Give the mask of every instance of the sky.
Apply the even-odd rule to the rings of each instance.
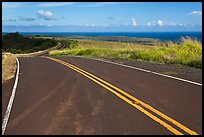
[[[2,32],[13,32],[17,31],[22,32],[136,32],[173,31],[202,31],[202,2],[2,2]]]

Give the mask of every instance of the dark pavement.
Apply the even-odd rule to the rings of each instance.
[[[96,83],[71,69],[63,65],[48,59],[39,57],[25,58],[19,58],[20,64],[20,70],[19,81],[11,113],[5,134],[69,134],[103,134],[101,135],[123,134],[150,135],[148,134],[161,135],[171,135],[172,133],[164,127],[139,111]],[[89,59],[70,57],[59,57],[57,58],[72,64],[101,78],[134,96],[170,117],[186,126],[199,134],[202,134],[202,87],[188,83],[148,73],[115,65]],[[3,92],[8,91],[9,83],[3,87]],[[184,134],[188,134],[178,128],[176,128]],[[10,86],[13,86],[11,81]]]

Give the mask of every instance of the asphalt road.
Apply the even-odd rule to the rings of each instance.
[[[132,99],[124,95],[121,98],[112,92],[119,92],[112,88],[103,88],[104,83],[91,80],[93,78],[73,67],[68,67],[61,62],[57,62],[47,58],[39,57],[33,57],[29,58],[19,57],[20,65],[20,69],[19,80],[13,105],[5,133],[5,135],[18,134],[64,134],[68,135],[85,134],[113,135],[116,134],[121,135],[125,134],[148,135],[167,135],[176,134],[175,129],[183,134],[189,134],[187,128],[193,133],[202,134],[202,86],[192,84],[140,71],[116,65],[89,59],[73,57],[55,57],[78,67],[100,78],[149,105],[161,113],[153,112],[140,103],[138,104],[134,102],[131,104]],[[162,118],[162,113],[183,125],[177,126],[172,121]],[[8,84],[3,86],[3,92],[8,91],[8,87],[12,87],[13,81]],[[3,103],[3,114],[5,111],[5,103]],[[152,114],[161,120],[161,122],[151,115]],[[3,98],[8,98],[8,95],[3,95]],[[170,126],[165,127],[162,122]],[[4,102],[9,99],[3,99]],[[167,127],[173,127],[173,130]],[[127,100],[131,100],[129,104]]]

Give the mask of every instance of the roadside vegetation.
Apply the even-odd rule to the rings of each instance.
[[[14,77],[16,70],[16,59],[15,61],[16,56],[14,54],[8,53],[3,53],[2,56],[2,84],[6,81]]]
[[[158,63],[184,65],[197,68],[202,69],[202,43],[196,40],[189,38],[183,38],[181,42],[180,43],[166,42],[158,42],[153,45],[155,46],[149,46],[138,44],[131,43],[115,42],[96,41],[90,40],[76,40],[79,42],[75,42],[74,47],[73,45],[70,49],[69,47],[63,50],[58,50],[50,51],[49,54],[53,56],[63,56],[61,55],[76,56],[92,57],[99,58],[117,58],[121,59],[142,60],[149,61]]]
[[[47,39],[39,38],[31,36],[25,36],[21,35],[17,32],[15,33],[9,33],[2,36],[2,51],[5,52],[9,52],[14,54],[25,53],[37,52],[38,51],[43,50],[56,46],[57,42],[55,40],[51,39]]]

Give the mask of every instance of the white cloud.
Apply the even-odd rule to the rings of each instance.
[[[160,20],[156,20],[158,21],[150,21],[144,24],[143,26],[170,26],[174,27],[178,26],[182,27],[181,26],[185,27],[190,25],[180,23],[178,22],[170,21],[166,21],[162,20],[164,21]]]
[[[171,26],[177,26],[177,23],[173,22],[169,22],[168,25]]]
[[[147,26],[151,26],[152,25],[149,21],[147,24]]]
[[[162,21],[160,20],[158,20],[157,23],[159,26],[163,26],[164,25]]]
[[[177,26],[178,24],[172,21],[166,21],[159,20],[155,21],[150,21],[144,24],[144,26],[157,26],[155,25],[162,26],[166,26],[164,25],[173,26]]]
[[[108,27],[112,25],[108,24],[95,24],[91,23],[93,24],[79,24],[78,26],[92,27]],[[76,24],[76,26],[77,26],[77,25]]]
[[[48,23],[47,27],[53,27],[55,25],[49,24]]]
[[[10,2],[3,2],[2,4],[2,8],[17,8],[23,6],[23,4],[22,3]]]
[[[72,5],[76,3],[77,2],[48,2],[46,3],[39,4],[36,6],[45,7],[54,7],[61,6]]]
[[[137,26],[136,20],[133,18],[132,19],[132,26]]]
[[[37,12],[38,18],[40,19],[49,20],[53,20],[57,18],[54,18],[53,13],[49,11],[40,10],[38,11]]]
[[[163,24],[169,26],[185,26],[187,25],[182,23],[171,21],[163,21]]]
[[[176,22],[172,21],[166,21],[158,20],[156,21],[150,21],[144,24],[144,26],[157,26],[155,25],[162,26],[182,26],[183,25],[184,27],[184,24],[181,25],[181,22],[180,24]]]
[[[202,11],[193,11],[187,14],[194,15],[202,15]]]
[[[182,23],[178,24],[178,26],[187,26],[187,24],[183,24]]]
[[[86,24],[81,26],[84,26],[89,27],[89,26],[93,27],[97,26],[94,24]]]

